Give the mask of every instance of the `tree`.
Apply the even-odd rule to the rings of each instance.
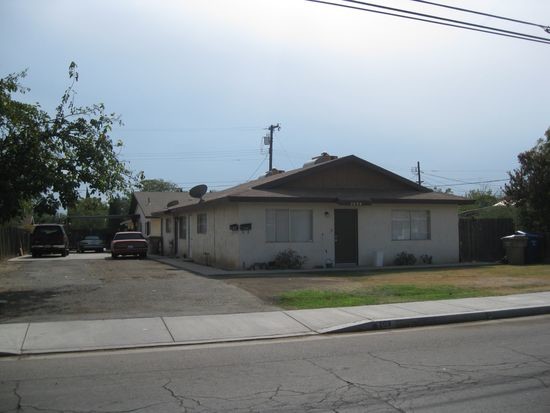
[[[518,159],[520,167],[509,173],[509,183],[505,185],[505,194],[508,200],[514,203],[519,209],[519,218],[523,227],[527,230],[550,232],[550,127],[545,133],[545,137],[538,140],[535,146],[529,150],[519,154]]]
[[[161,179],[142,179],[139,185],[140,190],[146,192],[181,192],[182,189],[172,182]]]
[[[104,216],[108,214],[108,205],[103,202],[101,198],[88,196],[90,197],[82,198],[75,203],[73,207],[69,207],[68,212],[68,218],[71,223],[71,229],[86,229],[93,230],[103,228],[105,228],[107,220]],[[99,218],[74,218],[77,217],[93,217],[96,216]]]
[[[496,192],[489,188],[482,188],[468,191],[465,195],[465,197],[474,201],[474,204],[463,206],[464,210],[477,209],[490,207],[499,202],[500,198]]]
[[[19,83],[26,75],[26,71],[9,75],[0,80],[0,180],[0,222],[4,222],[23,213],[24,206],[31,204],[35,212],[54,214],[60,206],[67,207],[74,205],[79,198],[78,189],[84,184],[89,186],[91,194],[104,194],[109,197],[118,192],[126,190],[136,182],[136,178],[117,157],[117,149],[123,145],[121,141],[113,142],[109,135],[114,125],[121,122],[115,113],[107,114],[103,103],[90,106],[76,106],[74,102],[74,87],[78,79],[77,65],[73,62],[69,65],[69,77],[71,81],[53,115],[48,114],[39,104],[24,103],[14,99],[13,95],[30,91]]]
[[[123,216],[127,215],[129,210],[130,204],[130,198],[126,196],[116,196],[109,200],[108,214],[112,216],[117,215]],[[121,218],[110,217],[108,221],[108,227],[113,234],[121,228],[121,222],[127,219],[127,217]]]

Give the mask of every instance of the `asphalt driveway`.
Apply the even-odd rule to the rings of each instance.
[[[128,258],[113,260],[108,253],[82,253],[62,257],[56,256],[39,258],[23,257],[0,263],[0,322],[49,321],[193,315],[218,314],[277,310],[274,306],[263,302],[249,292],[219,280],[208,279],[149,259],[143,260]]]

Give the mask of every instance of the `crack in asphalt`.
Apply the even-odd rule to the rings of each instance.
[[[314,366],[328,373],[344,383],[346,385],[326,393],[325,401],[331,393],[335,393],[341,389],[346,389],[341,396],[340,394],[338,401],[341,403],[337,406],[335,406],[336,409],[340,407],[345,403],[344,400],[345,394],[349,392],[351,389],[355,389],[372,398],[383,403],[392,409],[397,412],[404,413],[405,411],[398,407],[393,400],[391,401],[381,396],[378,392],[370,391],[366,388],[364,388],[369,386],[362,383],[356,383],[346,379],[333,370],[320,365],[310,359],[304,359]],[[337,404],[336,401],[333,405]]]
[[[23,402],[23,398],[19,391],[20,382],[16,382],[13,391],[14,396],[17,398],[17,405],[14,411],[13,409],[10,411],[21,412],[31,409],[35,411],[42,412],[67,413],[132,413],[152,407],[163,403],[158,402],[152,403],[147,405],[132,409],[122,410],[82,410],[64,409],[48,408],[38,407],[30,404],[26,406]]]

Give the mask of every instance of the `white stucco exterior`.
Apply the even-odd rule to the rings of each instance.
[[[246,269],[256,263],[266,263],[273,260],[280,251],[290,248],[307,257],[306,268],[323,267],[328,263],[335,263],[334,214],[335,209],[357,209],[357,221],[358,247],[357,266],[374,266],[377,252],[382,252],[384,256],[384,265],[392,265],[396,255],[404,251],[414,254],[418,258],[422,255],[432,256],[434,264],[459,262],[459,246],[457,204],[380,204],[352,207],[326,203],[262,203],[226,202],[193,212],[172,216],[172,232],[168,234],[163,231],[163,242],[165,247],[174,242],[174,217],[187,217],[187,233],[185,239],[178,238],[176,256],[191,258],[197,262],[229,269]],[[270,208],[298,210],[312,210],[312,224],[313,240],[306,242],[268,242],[266,232],[266,211]],[[392,213],[395,210],[429,211],[430,221],[430,240],[392,240]],[[207,233],[197,233],[197,213],[207,214]],[[251,231],[229,230],[232,224],[251,224]]]

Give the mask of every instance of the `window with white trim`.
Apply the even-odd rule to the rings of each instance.
[[[150,235],[151,231],[151,225],[150,221],[146,221],[146,235]]]
[[[309,242],[313,241],[313,217],[312,210],[274,209],[266,209],[266,242]]]
[[[430,210],[392,210],[392,240],[427,240],[431,239]]]
[[[206,234],[207,232],[207,214],[205,213],[200,213],[202,214],[197,214],[197,233]]]

